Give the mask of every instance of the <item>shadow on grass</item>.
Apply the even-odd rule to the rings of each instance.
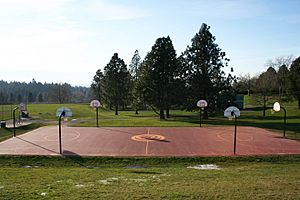
[[[191,125],[195,124],[199,124],[199,117],[195,116],[185,116],[187,117],[179,116],[170,116],[172,117],[164,120],[166,122],[175,122],[190,123]]]
[[[41,127],[44,126],[42,123],[35,123],[31,124],[19,127],[16,128],[16,136],[21,135],[25,133]],[[13,137],[13,128],[0,128],[0,142],[8,139],[12,137]]]
[[[164,173],[158,172],[145,171],[141,171],[133,170],[135,171],[130,171],[130,173],[139,174],[143,174],[156,175],[160,175]]]
[[[136,114],[138,115],[134,114],[129,114],[126,116],[136,118],[155,118],[159,116],[154,115],[152,116],[148,115],[144,115]]]
[[[74,152],[66,150],[63,150],[63,156],[72,162],[77,164],[78,165],[82,167],[89,168],[91,167],[87,166],[84,164],[85,162],[84,158],[78,154]]]

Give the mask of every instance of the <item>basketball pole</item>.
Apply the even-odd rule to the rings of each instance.
[[[61,119],[64,115],[65,117],[65,111],[64,111],[60,114],[59,119],[59,151],[62,156],[62,146],[61,131]]]
[[[96,109],[96,115],[97,125],[97,129],[99,127],[98,118],[98,106]]]
[[[16,129],[15,131],[16,128],[15,123],[16,125],[15,115],[15,111],[20,107],[17,107],[13,109],[13,137],[16,137]]]
[[[284,123],[283,127],[284,125],[283,130],[283,136],[285,139],[286,135],[286,118],[287,120],[286,113],[286,109],[279,104],[279,102],[275,102],[273,106],[273,110],[276,112],[279,112],[281,108],[282,109],[284,110]]]
[[[237,132],[236,134],[237,130],[237,118],[234,114],[235,121],[235,125],[234,136],[234,155],[236,155],[236,136]]]
[[[2,103],[2,112],[1,119],[4,120],[4,105]]]
[[[200,115],[199,113],[200,117],[200,121],[199,119],[200,123],[200,127],[202,127],[201,123],[202,125],[202,109],[200,107]]]
[[[286,133],[285,134],[286,130],[286,109],[284,107],[280,107],[284,110],[284,130],[283,137],[285,137]]]

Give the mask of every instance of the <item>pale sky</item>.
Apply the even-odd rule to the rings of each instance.
[[[114,53],[118,53],[120,58],[124,59],[125,63],[129,64],[136,48],[140,53],[142,59],[149,52],[156,39],[165,36],[170,36],[178,56],[185,50],[187,45],[191,45],[191,39],[199,30],[202,23],[206,23],[211,27],[210,31],[216,38],[216,42],[230,60],[228,69],[233,66],[235,75],[249,73],[253,75],[266,70],[266,61],[281,56],[293,55],[296,57],[300,57],[300,1],[295,0],[159,0],[7,0],[0,0],[0,80],[29,82],[33,79],[40,82],[67,82],[73,85],[89,86],[97,69],[103,69]]]

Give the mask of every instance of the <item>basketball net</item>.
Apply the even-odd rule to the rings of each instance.
[[[229,116],[228,119],[230,121],[231,121],[236,117],[232,116]]]

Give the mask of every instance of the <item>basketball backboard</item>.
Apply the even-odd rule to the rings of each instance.
[[[60,107],[62,108],[58,108],[56,112],[56,116],[59,117],[63,111],[64,112],[65,112],[64,118],[65,117],[71,117],[72,115],[72,113],[70,109],[65,107]]]
[[[19,105],[19,109],[22,113],[22,111],[26,111],[26,105],[24,103],[20,103]]]
[[[280,102],[275,102],[273,106],[273,110],[277,112],[279,112],[281,107],[279,103]]]
[[[101,105],[100,101],[96,100],[92,100],[90,104],[91,107],[96,108],[100,107]]]
[[[197,102],[197,106],[201,108],[203,108],[207,107],[208,104],[206,100],[200,100]]]
[[[237,107],[233,106],[228,107],[226,110],[225,108],[224,115],[224,116],[230,118],[239,117],[240,115],[240,111]]]

